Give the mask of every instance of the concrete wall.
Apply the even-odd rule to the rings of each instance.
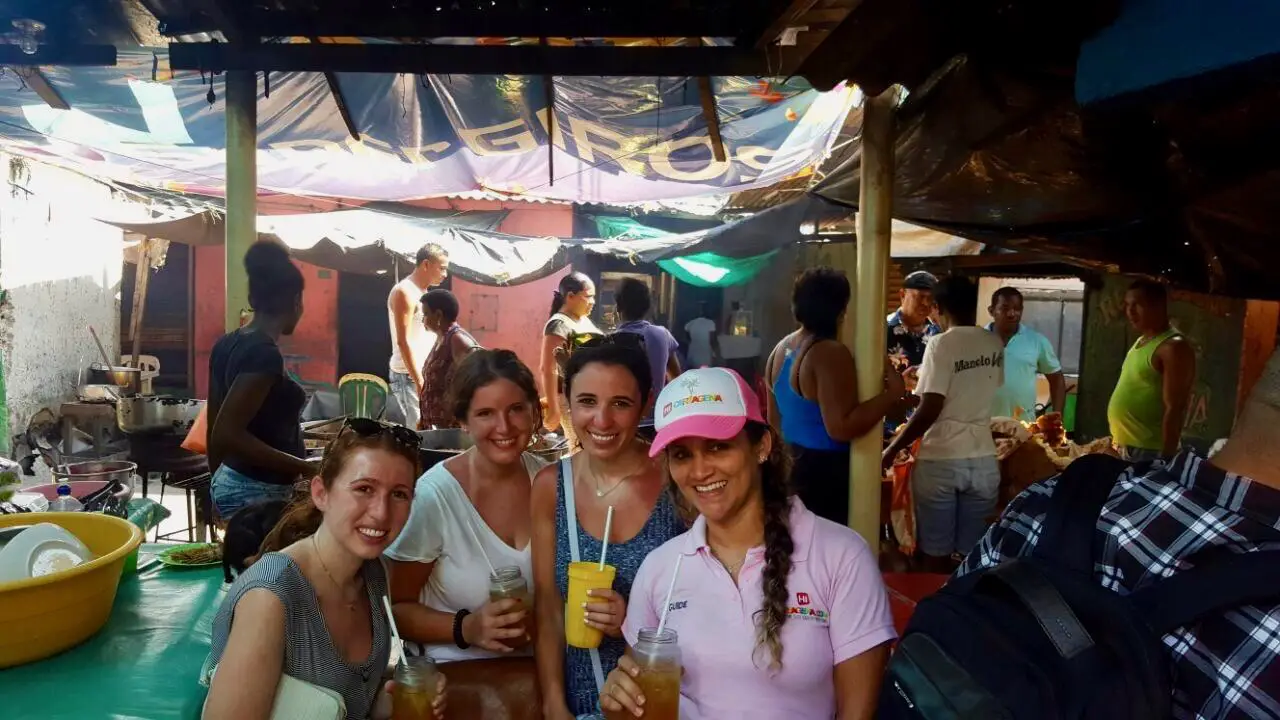
[[[119,290],[123,261],[123,231],[88,218],[119,203],[109,188],[77,174],[34,163],[15,162],[9,155],[0,154],[0,165],[10,177],[0,195],[0,285],[6,293],[0,312],[0,349],[3,353],[9,428],[3,441],[24,432],[30,417],[45,406],[57,411],[60,403],[74,398],[78,370],[100,356],[87,327],[94,326],[108,352],[119,347]]]

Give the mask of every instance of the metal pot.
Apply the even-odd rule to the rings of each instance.
[[[125,433],[166,433],[184,434],[188,432],[205,404],[204,400],[178,398],[169,396],[134,396],[120,398],[116,405],[118,426]]]
[[[81,482],[88,482],[93,481],[105,484],[115,480],[127,487],[131,487],[131,480],[137,471],[136,463],[125,461],[89,461],[59,465],[52,473],[55,481],[63,480]]]
[[[141,369],[119,366],[107,366],[101,363],[91,363],[85,381],[85,385],[112,385],[124,388],[132,386],[135,379],[141,379]]]
[[[446,428],[418,431],[420,442],[420,461],[424,472],[437,464],[457,455],[473,446],[472,438],[459,428]]]
[[[110,385],[97,384],[95,385],[83,385],[78,388],[77,394],[80,401],[85,402],[114,402],[120,397],[120,391],[117,387]]]

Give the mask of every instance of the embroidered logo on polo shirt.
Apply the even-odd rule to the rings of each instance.
[[[800,620],[814,622],[826,627],[830,622],[830,611],[816,608],[812,606],[813,601],[811,595],[806,592],[796,592],[794,597],[796,605],[787,608],[787,618],[795,618]]]

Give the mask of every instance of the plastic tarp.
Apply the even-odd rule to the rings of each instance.
[[[452,224],[461,219],[460,213],[446,221],[365,209],[310,214],[258,216],[257,225],[260,240],[274,238],[286,245],[294,258],[326,268],[368,274],[406,271],[414,265],[417,252],[425,243],[438,243],[449,252],[452,272],[465,280],[489,286],[523,283],[543,277],[564,265],[562,246],[558,239],[517,236]],[[103,220],[118,227],[154,237],[196,245],[222,244],[224,236],[223,215],[209,210],[179,219],[168,219],[150,223]],[[488,224],[488,220],[472,217],[476,224]],[[502,213],[480,213],[500,218]]]
[[[775,250],[763,254],[744,258],[730,258],[711,252],[696,253],[692,255],[659,260],[657,264],[665,271],[682,281],[700,287],[727,287],[748,282],[758,274],[776,254]],[[629,218],[601,216],[595,218],[597,229],[602,237],[613,239],[649,239],[666,237],[672,234],[656,228],[649,227]]]
[[[1276,228],[1280,228],[1280,205],[1273,200],[1280,189],[1280,105],[1275,76],[1230,86],[1198,87],[1196,94],[1146,100],[1141,105],[1082,111],[1076,102],[1073,75],[1022,68],[1007,70],[958,56],[927,86],[907,98],[899,113],[893,207],[894,218],[983,242],[1064,258],[1074,263],[1162,278],[1188,289],[1257,298],[1280,298]],[[815,194],[854,209],[858,207],[860,152],[818,184]]]
[[[745,76],[712,78],[727,160],[715,161],[696,82],[686,78],[624,78],[558,77],[554,79],[554,123],[548,123],[543,79],[523,76],[425,76],[337,73],[338,86],[362,138],[352,139],[322,73],[271,73],[269,95],[259,82],[257,173],[261,189],[288,194],[380,200],[403,200],[482,190],[576,202],[633,202],[726,193],[772,185],[822,161],[838,136],[855,94],[844,86],[822,94],[798,78],[771,83]],[[13,71],[0,76],[0,148],[117,181],[176,190],[222,194],[225,183],[225,79],[168,71],[166,50],[121,51],[115,67],[41,68],[72,109],[51,109]]]

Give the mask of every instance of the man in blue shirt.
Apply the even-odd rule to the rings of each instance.
[[[933,293],[938,281],[934,275],[924,271],[915,271],[905,277],[900,295],[900,308],[886,318],[886,350],[890,361],[900,373],[912,368],[918,368],[922,364],[926,345],[931,338],[939,334],[941,330],[931,317],[935,309]],[[907,396],[887,414],[885,425],[885,439],[891,438],[897,427],[908,420],[911,410],[916,406],[917,398],[911,394],[909,384]]]
[[[989,311],[994,321],[986,329],[995,332],[1005,345],[1004,384],[997,393],[992,406],[992,417],[1011,417],[1030,422],[1036,418],[1037,374],[1044,374],[1049,382],[1052,412],[1060,415],[1064,408],[1066,389],[1065,379],[1060,363],[1048,338],[1031,328],[1021,324],[1024,300],[1020,291],[1012,287],[1002,287],[994,293]]]

